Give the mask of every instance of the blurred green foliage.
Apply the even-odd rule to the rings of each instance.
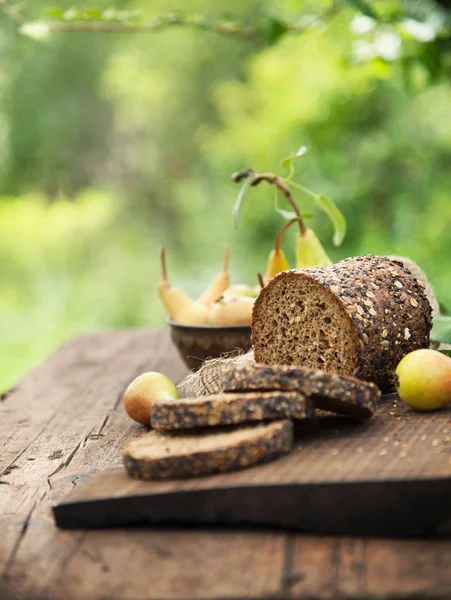
[[[162,242],[167,247],[169,272],[173,283],[194,295],[200,293],[220,265],[223,239],[231,244],[233,282],[256,282],[256,272],[263,270],[274,236],[284,220],[274,210],[274,192],[269,186],[248,190],[237,231],[230,214],[238,191],[229,174],[244,167],[284,174],[279,161],[305,144],[310,149],[296,164],[296,178],[310,188],[333,198],[347,218],[348,235],[340,248],[332,246],[332,226],[308,198],[294,192],[302,210],[316,215],[310,222],[334,260],[361,253],[396,254],[412,257],[426,270],[443,305],[451,306],[451,96],[448,24],[439,2],[346,2],[330,17],[300,34],[285,33],[284,22],[309,21],[330,3],[304,0],[266,3],[229,0],[223,7],[243,23],[264,23],[267,38],[233,39],[197,29],[173,28],[150,34],[75,32],[53,33],[43,42],[21,35],[12,20],[0,17],[0,304],[0,390],[6,388],[69,336],[92,329],[164,325],[164,314],[155,293],[158,275],[157,248]],[[121,2],[120,9],[137,10],[146,18],[180,8],[215,18],[222,7],[204,0],[186,2]],[[38,1],[27,3],[28,17],[39,20],[49,15]],[[293,230],[287,236],[283,248],[294,261]],[[60,2],[53,16],[60,17],[72,5]],[[95,18],[110,5],[99,3]],[[382,20],[369,19],[371,10]]]

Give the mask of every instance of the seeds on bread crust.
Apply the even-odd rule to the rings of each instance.
[[[314,416],[311,402],[299,391],[275,391],[263,392],[256,392],[232,394],[216,394],[194,398],[172,399],[163,400],[153,403],[151,417],[151,424],[154,429],[163,430],[190,429],[201,427],[211,427],[223,425],[229,425],[254,421],[262,421],[283,419],[291,417],[301,419]]]
[[[225,390],[231,392],[255,390],[296,390],[302,392],[307,398],[311,398],[315,407],[320,409],[339,414],[344,414],[354,418],[365,419],[372,417],[375,411],[381,392],[376,385],[358,380],[352,377],[326,373],[322,371],[283,365],[246,365],[241,367],[237,367],[229,373],[225,383]]]
[[[261,423],[244,426],[211,430],[191,431],[168,433],[154,431],[128,443],[123,450],[123,459],[128,475],[137,479],[156,480],[182,478],[237,470],[272,460],[291,451],[293,444],[293,424],[289,419],[270,423]]]
[[[396,366],[404,355],[416,349],[428,347],[431,324],[431,308],[423,287],[399,261],[369,255],[346,259],[328,267],[286,271],[278,274],[263,288],[256,300],[253,311],[252,340],[256,362],[267,364],[289,364],[354,376],[360,379],[376,383],[383,390],[393,385]]]

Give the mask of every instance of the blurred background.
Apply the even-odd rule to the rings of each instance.
[[[8,387],[70,336],[86,331],[141,326],[164,326],[164,313],[155,292],[159,276],[158,246],[165,244],[171,283],[197,296],[220,267],[223,240],[231,244],[232,283],[256,283],[256,272],[263,270],[282,217],[274,211],[274,191],[263,185],[247,193],[237,231],[230,216],[239,188],[229,180],[231,172],[247,167],[284,173],[279,161],[305,144],[309,150],[296,164],[295,181],[332,197],[347,218],[348,234],[341,247],[333,247],[331,223],[318,213],[307,196],[294,192],[301,209],[315,214],[310,223],[334,260],[363,253],[404,255],[413,258],[426,271],[445,310],[451,306],[451,17],[447,1],[326,2],[301,0],[276,2],[184,0],[153,0],[110,3],[73,3],[34,1],[20,3],[21,16],[10,5],[0,2],[0,243],[0,391]],[[224,36],[205,28],[176,25],[145,33],[70,30],[73,24],[96,22],[138,24],[173,10],[173,22],[194,14],[227,23],[230,18],[253,28],[252,35]],[[294,262],[293,227],[282,244],[290,260]]]

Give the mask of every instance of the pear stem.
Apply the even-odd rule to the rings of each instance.
[[[236,184],[237,183],[241,182],[242,180],[255,175],[255,171],[251,169],[243,169],[243,170],[236,172],[234,172],[231,176],[232,182],[233,180]]]
[[[161,269],[161,281],[164,283],[168,283],[167,272],[165,256],[165,250],[164,246],[160,246],[159,252]]]
[[[292,219],[286,223],[284,225],[279,231],[275,239],[274,245],[274,249],[278,252],[280,251],[280,243],[283,236],[287,229],[296,222],[300,221],[299,220],[298,218],[294,218]]]
[[[263,289],[264,285],[265,286],[263,277],[261,273],[259,271],[257,274],[258,281],[261,288]]]
[[[294,200],[289,186],[282,178],[272,173],[258,173],[253,178],[250,185],[254,186],[258,185],[261,181],[265,181],[276,186],[278,188],[283,192],[297,216],[297,220],[299,224],[301,236],[306,236],[307,229],[303,221],[301,212],[298,206]]]

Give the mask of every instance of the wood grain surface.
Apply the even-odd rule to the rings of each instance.
[[[61,499],[91,476],[118,462],[124,443],[145,430],[130,422],[124,412],[121,401],[123,391],[130,380],[144,370],[158,369],[178,381],[186,372],[166,333],[135,330],[82,336],[69,342],[10,391],[0,407],[0,600],[105,600],[265,598],[451,598],[451,541],[362,539],[309,536],[266,529],[143,527],[87,531],[63,531],[55,528],[50,503]],[[424,448],[431,446],[445,456],[449,453],[445,421],[435,437],[423,439],[422,422],[418,420],[410,432]],[[409,458],[411,439],[401,440],[404,450]],[[339,460],[341,446],[337,445],[338,454],[331,455],[331,460]],[[387,447],[382,440],[379,452]],[[311,438],[312,451],[317,442]]]

